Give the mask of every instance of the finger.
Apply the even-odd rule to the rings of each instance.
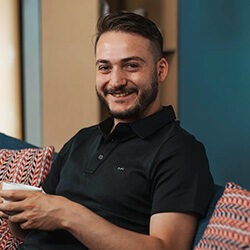
[[[4,219],[8,219],[9,216],[5,213],[0,211],[0,218]]]
[[[34,229],[32,226],[32,223],[29,221],[28,221],[21,223],[20,226],[23,230]]]
[[[9,202],[1,203],[0,204],[0,211],[1,211],[7,214],[15,213],[20,212],[24,210],[24,206],[22,201],[17,201],[13,202],[11,201],[7,201]]]
[[[22,200],[34,194],[35,193],[34,191],[14,190],[0,190],[0,195],[1,197],[6,199],[9,200],[14,200],[12,201],[18,200]]]
[[[23,223],[27,221],[27,216],[25,212],[21,212],[21,213],[16,214],[8,217],[9,221],[10,221],[14,223]]]

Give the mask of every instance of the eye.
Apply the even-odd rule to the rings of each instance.
[[[109,65],[102,65],[98,66],[98,71],[102,72],[103,73],[108,73],[111,68]]]
[[[139,65],[135,63],[129,63],[124,66],[129,70],[135,71],[136,70],[139,68]]]

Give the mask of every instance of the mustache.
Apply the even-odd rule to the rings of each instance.
[[[122,85],[117,87],[111,88],[105,88],[103,91],[105,96],[109,94],[120,93],[127,93],[127,92],[129,93],[136,92],[137,94],[138,90],[138,89],[134,87],[127,88],[125,85]]]

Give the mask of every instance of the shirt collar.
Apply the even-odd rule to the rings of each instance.
[[[143,139],[149,136],[158,130],[165,125],[172,121],[176,119],[175,113],[172,106],[171,105],[169,106],[163,107],[161,110],[151,115],[144,118],[131,123],[126,123],[118,124],[117,126],[124,129],[124,127],[126,127],[130,130],[132,129],[136,135]],[[113,119],[112,118],[108,118],[101,123],[100,122],[99,127],[103,134],[107,136],[112,128],[114,123]]]
[[[110,132],[114,124],[114,122],[113,118],[109,117],[100,123],[99,124],[99,128],[104,135],[108,135]]]
[[[172,106],[166,106],[168,107],[164,107],[159,111],[155,113],[140,120],[130,123],[131,128],[132,128],[139,137],[144,139],[154,133],[162,127],[169,123],[170,122],[176,119],[176,117]]]

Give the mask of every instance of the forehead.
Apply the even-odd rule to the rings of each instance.
[[[96,59],[98,60],[102,59],[109,60],[120,60],[124,58],[137,56],[147,60],[153,57],[150,47],[150,40],[143,37],[137,34],[121,32],[111,31],[112,32],[107,32],[101,35],[96,47]]]

